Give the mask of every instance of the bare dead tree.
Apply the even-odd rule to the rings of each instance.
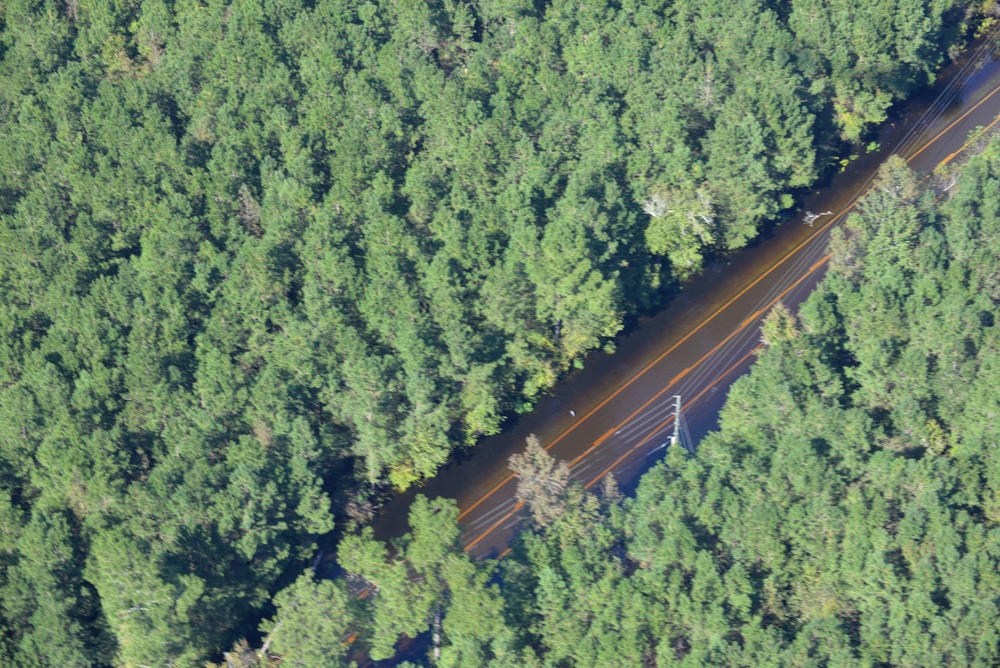
[[[812,227],[815,221],[819,218],[823,216],[832,215],[833,211],[827,211],[822,213],[816,214],[812,212],[807,210],[804,215],[803,223]]]
[[[669,198],[663,194],[655,193],[643,203],[643,211],[648,215],[654,218],[658,218],[668,213],[674,212],[669,207]]]

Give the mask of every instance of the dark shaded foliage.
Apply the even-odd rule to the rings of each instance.
[[[332,493],[360,484],[404,487],[435,472],[454,447],[498,430],[505,413],[528,406],[574,360],[620,331],[625,314],[649,305],[675,276],[693,271],[705,253],[736,248],[754,236],[759,221],[792,203],[788,190],[809,184],[829,160],[838,130],[853,138],[939,65],[961,18],[953,0],[860,3],[811,0],[673,3],[384,2],[269,0],[6,0],[0,4],[0,456],[4,556],[0,570],[0,636],[4,665],[199,665],[245,634],[332,525]],[[303,582],[277,604],[281,610],[310,609],[325,590]],[[910,429],[923,429],[940,415],[919,404],[907,408]],[[889,411],[883,391],[858,377],[868,401]],[[461,656],[495,652],[473,644]]]

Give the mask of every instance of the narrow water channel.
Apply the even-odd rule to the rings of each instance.
[[[591,488],[611,472],[626,491],[635,485],[642,472],[662,455],[673,430],[674,396],[681,395],[683,444],[692,449],[715,425],[730,384],[748,369],[759,341],[759,322],[777,299],[794,308],[810,293],[825,272],[825,251],[829,230],[842,222],[885,158],[898,153],[924,174],[961,152],[973,129],[991,125],[1000,113],[1000,65],[994,38],[976,43],[963,58],[940,73],[937,82],[898,111],[877,138],[880,149],[861,156],[803,201],[797,215],[773,227],[766,239],[710,267],[689,282],[664,309],[617,339],[615,354],[591,353],[583,368],[553,387],[529,415],[524,415],[498,435],[484,439],[467,456],[448,465],[438,476],[387,503],[374,523],[377,538],[386,539],[405,533],[409,505],[416,493],[457,499],[465,547],[476,558],[501,555],[514,534],[520,513],[507,463],[509,456],[524,449],[525,437],[534,433],[551,453],[570,463],[573,475]],[[806,212],[822,214],[811,225],[802,221]]]

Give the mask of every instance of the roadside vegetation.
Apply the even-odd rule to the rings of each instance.
[[[524,410],[585,352],[608,345],[630,316],[655,305],[708,257],[741,247],[837,161],[841,147],[884,119],[892,103],[921,88],[962,41],[979,6],[957,0],[739,0],[691,2],[363,2],[328,0],[6,0],[0,3],[0,629],[0,662],[11,666],[200,665],[254,630],[262,616],[285,615],[319,585],[305,584],[271,599],[295,578],[338,516],[366,507],[370,492],[408,486],[434,473],[453,450],[499,430],[505,416]],[[485,576],[453,555],[445,566],[420,550],[397,557],[439,579],[483,584]],[[373,613],[377,628],[411,632],[446,596],[398,623]],[[514,634],[511,648],[548,646]],[[944,414],[925,420],[950,433]],[[274,648],[292,646],[276,632]]]
[[[307,644],[320,636],[298,611],[309,608],[311,619],[336,619],[373,658],[390,657],[399,634],[419,637],[437,666],[987,666],[1000,662],[1000,471],[995,454],[1000,433],[1000,186],[1000,140],[967,166],[942,201],[897,158],[884,166],[879,180],[833,243],[831,272],[794,317],[779,308],[764,326],[770,334],[749,375],[735,383],[724,408],[720,430],[706,437],[695,456],[676,445],[642,480],[634,498],[622,498],[610,481],[598,495],[567,479],[550,455],[536,446],[510,463],[523,479],[518,494],[529,505],[521,533],[508,557],[473,564],[460,548],[452,501],[418,499],[411,514],[412,533],[401,540],[392,558],[367,532],[344,539],[340,562],[378,594],[346,604],[344,581],[315,583],[308,573],[280,596],[276,619],[264,625],[291,665],[333,665],[308,661],[322,652],[346,659],[342,644]]]

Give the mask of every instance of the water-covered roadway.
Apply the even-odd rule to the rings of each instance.
[[[682,396],[683,435],[689,448],[713,426],[729,385],[749,368],[760,339],[760,320],[779,299],[791,308],[803,301],[825,272],[828,232],[845,218],[869,184],[879,165],[890,154],[902,155],[919,172],[927,173],[963,154],[975,129],[993,126],[1000,111],[1000,66],[992,37],[971,50],[965,59],[942,72],[937,83],[883,128],[879,140],[882,150],[861,157],[823,189],[805,200],[800,215],[776,227],[769,238],[698,275],[663,311],[617,341],[617,353],[590,355],[585,368],[561,383],[529,414],[503,433],[484,440],[465,460],[452,463],[431,481],[386,505],[376,522],[376,536],[386,538],[403,533],[410,499],[416,493],[457,499],[465,547],[475,558],[503,555],[520,519],[520,507],[514,496],[516,482],[506,463],[510,455],[523,449],[526,435],[534,433],[551,453],[570,464],[573,475],[591,488],[610,472],[626,487],[653,461],[673,432],[675,395]],[[806,212],[821,214],[810,225],[803,222]]]

